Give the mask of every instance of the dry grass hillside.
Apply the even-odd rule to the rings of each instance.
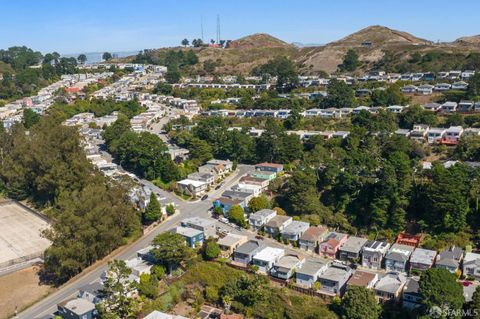
[[[431,51],[466,54],[473,51],[480,52],[480,36],[464,37],[450,43],[437,44],[427,40],[419,38],[406,32],[394,30],[383,26],[370,26],[343,38],[325,45],[299,48],[267,34],[258,33],[232,41],[228,49],[204,47],[200,48],[194,48],[201,62],[198,67],[201,68],[203,61],[210,60],[217,62],[216,71],[222,73],[238,73],[247,74],[255,67],[264,63],[277,56],[287,56],[296,62],[301,72],[307,74],[313,74],[323,70],[331,74],[336,71],[348,49],[354,48],[359,55],[363,70],[369,69],[384,56],[386,51],[394,52],[398,60],[408,60],[414,52],[425,53]]]

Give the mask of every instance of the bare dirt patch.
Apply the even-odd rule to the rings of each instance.
[[[55,289],[47,285],[41,285],[37,273],[39,267],[29,267],[0,277],[0,319],[9,318],[13,316],[16,308],[19,312],[23,309],[34,303],[53,291]]]

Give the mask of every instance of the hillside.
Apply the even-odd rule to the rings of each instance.
[[[260,33],[255,34],[240,38],[240,39],[232,41],[229,46],[229,48],[236,49],[241,49],[264,48],[293,48],[294,46],[283,41],[268,34]]]
[[[286,56],[296,62],[301,72],[305,74],[312,74],[322,71],[334,73],[348,50],[352,48],[356,50],[362,63],[360,71],[372,68],[384,58],[386,51],[394,55],[395,62],[399,65],[411,59],[413,53],[418,52],[422,55],[431,52],[438,54],[449,54],[462,57],[471,52],[480,52],[480,36],[464,37],[450,43],[437,44],[425,39],[420,38],[406,32],[396,30],[377,25],[367,27],[336,41],[331,42],[325,45],[299,47],[285,42],[268,34],[260,33],[240,38],[231,42],[228,49],[204,47],[200,48],[193,48],[200,60],[196,70],[202,70],[203,62],[208,60],[215,61],[217,65],[216,71],[220,73],[238,73],[247,74],[255,67],[264,63],[277,56]],[[444,67],[459,65],[450,63]],[[158,53],[169,49],[158,49]],[[441,61],[435,65],[441,68]],[[182,48],[175,49],[190,50]]]

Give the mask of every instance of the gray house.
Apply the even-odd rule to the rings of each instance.
[[[480,280],[480,254],[474,253],[466,253],[466,254],[463,261],[463,275],[467,277],[473,277],[477,280]]]
[[[215,227],[216,221],[198,217],[190,217],[192,218],[187,218],[181,221],[181,225],[185,227],[188,227],[193,228],[199,230],[203,232],[206,238],[210,237],[214,237],[216,234],[216,229]]]
[[[298,221],[293,221],[287,225],[281,232],[281,235],[284,240],[287,240],[291,242],[295,242],[299,240],[299,239],[305,232],[310,226],[310,224],[306,222]]]
[[[387,271],[391,271],[406,272],[409,259],[415,248],[416,247],[405,245],[394,243],[385,257],[385,268]]]
[[[375,286],[375,293],[378,298],[383,302],[388,301],[398,301],[402,292],[404,286],[407,280],[405,275],[399,272],[389,272],[380,279]]]
[[[339,259],[343,261],[358,259],[360,258],[360,254],[361,252],[363,247],[367,241],[367,239],[353,236],[352,236],[347,239],[347,240],[339,249]]]
[[[455,273],[459,268],[461,260],[462,262],[464,250],[458,247],[453,246],[449,248],[440,252],[437,256],[435,264],[435,268],[442,268],[446,269],[452,273]]]
[[[277,215],[275,210],[268,209],[263,209],[249,215],[249,223],[251,227],[255,230],[258,230],[273,218]]]
[[[305,231],[299,240],[299,247],[304,250],[313,252],[317,252],[319,243],[324,241],[326,236],[328,235],[328,229],[323,226],[315,226],[317,227],[312,226]]]
[[[382,269],[382,261],[388,250],[390,248],[390,244],[386,242],[369,240],[365,244],[362,250],[362,266],[367,268],[374,269]]]
[[[335,295],[342,296],[346,288],[346,284],[348,280],[352,274],[352,269],[349,267],[342,264],[337,263],[333,263],[324,273],[320,275],[318,280],[321,284],[321,288],[320,291],[326,294],[331,295]]]
[[[312,287],[313,283],[317,281],[320,274],[321,274],[327,270],[331,263],[331,261],[324,259],[307,259],[300,269],[297,269],[295,274],[296,278],[296,283],[302,286],[308,287]]]
[[[103,296],[103,292],[102,292],[104,288],[102,284],[99,282],[93,282],[95,283],[88,284],[79,288],[79,292],[77,296],[79,298],[85,299],[95,304],[99,303],[102,300]]]
[[[435,260],[437,253],[436,251],[420,248],[416,248],[412,254],[410,258],[410,269],[423,270],[425,270],[431,268]]]
[[[252,260],[253,256],[262,250],[264,246],[258,241],[254,240],[250,240],[245,243],[239,246],[235,251],[233,255],[233,260],[238,263],[244,264],[245,266],[249,264]]]
[[[403,290],[402,301],[402,306],[408,310],[412,310],[421,306],[422,304],[422,296],[420,292],[420,286],[419,288],[418,278],[410,277],[407,281],[405,285]]]
[[[85,299],[78,298],[67,300],[62,302],[57,305],[59,315],[65,319],[91,319],[98,318],[98,313],[96,309],[95,304]]]
[[[271,275],[278,278],[286,280],[290,279],[293,275],[295,271],[301,267],[305,261],[305,258],[302,256],[294,254],[287,254],[279,259],[279,261],[275,263],[273,267],[270,271]]]
[[[278,215],[268,221],[265,225],[265,232],[271,235],[272,236],[276,236],[288,225],[293,221],[292,217],[288,216]]]

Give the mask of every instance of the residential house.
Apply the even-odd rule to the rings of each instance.
[[[230,233],[225,236],[226,237],[220,238],[217,242],[220,248],[222,257],[230,257],[239,246],[247,242],[248,241],[248,237],[244,235],[241,235]]]
[[[320,242],[323,242],[325,238],[328,234],[328,228],[320,225],[321,226],[313,226],[308,228],[302,235],[299,240],[299,247],[302,249],[313,252],[318,252],[318,247]]]
[[[348,131],[335,131],[333,134],[333,138],[339,138],[344,139],[351,133]]]
[[[233,169],[233,162],[229,160],[224,160],[212,159],[207,162],[207,164],[212,165],[222,165],[222,174],[225,174],[231,172]]]
[[[444,136],[446,132],[446,129],[444,128],[430,128],[427,135],[427,140],[429,144],[439,143],[442,142]]]
[[[353,286],[358,286],[363,287],[369,289],[373,289],[374,286],[379,279],[379,277],[377,273],[370,272],[357,269],[350,278],[347,283],[347,288]]]
[[[400,136],[409,137],[410,135],[410,130],[406,129],[397,129],[395,132],[396,135]]]
[[[292,221],[292,222],[285,226],[283,230],[280,231],[283,240],[287,240],[291,242],[297,242],[300,238],[310,226],[311,225],[307,222],[297,221]]]
[[[458,106],[458,103],[456,102],[448,101],[444,103],[443,103],[441,107],[441,111],[445,113],[452,113],[456,111]]]
[[[176,186],[179,192],[195,197],[198,197],[202,195],[206,192],[208,188],[208,184],[205,182],[196,180],[188,179],[183,179],[185,180],[178,181],[176,182]]]
[[[277,215],[276,211],[269,209],[263,209],[249,215],[249,223],[251,227],[255,230],[259,230],[260,229],[273,218]]]
[[[211,187],[214,184],[215,180],[215,175],[214,175],[210,173],[204,173],[196,172],[188,175],[188,179],[203,182],[207,184]]]
[[[275,277],[286,280],[290,279],[293,275],[297,269],[301,268],[305,261],[305,259],[303,256],[295,254],[287,254],[280,258],[279,261],[274,264],[270,271],[270,274]]]
[[[62,302],[57,305],[59,315],[64,319],[90,319],[99,318],[98,312],[96,308],[95,304],[85,299],[79,298],[73,298],[75,299],[70,299]]]
[[[477,253],[467,252],[463,260],[463,275],[466,277],[472,277],[476,279],[476,280],[480,280],[480,254]]]
[[[418,88],[416,87],[418,86],[412,85],[407,85],[403,87],[402,86],[401,92],[405,94],[414,94],[416,93]]]
[[[187,227],[193,228],[201,231],[204,233],[206,238],[210,237],[214,237],[216,234],[215,221],[213,220],[208,219],[199,217],[190,217],[192,218],[187,218],[182,220],[181,223],[182,226]]]
[[[276,178],[277,174],[276,172],[264,170],[256,170],[248,174],[252,177],[266,180],[269,182],[274,179]]]
[[[258,185],[257,185],[238,183],[231,187],[231,190],[234,191],[247,193],[251,193],[254,196],[259,196],[262,192],[262,187]]]
[[[382,263],[383,259],[387,252],[390,247],[390,244],[386,242],[380,241],[369,240],[364,244],[362,252],[362,266],[368,268],[377,270],[382,268]]]
[[[418,246],[420,242],[421,236],[417,235],[413,235],[403,232],[402,232],[397,235],[397,237],[395,243],[403,245],[411,246],[416,247]]]
[[[320,291],[327,294],[331,295],[335,295],[342,296],[345,291],[347,280],[351,277],[352,273],[352,269],[345,265],[338,263],[334,263],[320,275],[318,280],[321,285]]]
[[[417,87],[417,93],[421,94],[422,95],[431,95],[433,92],[434,86],[429,84],[425,84]]]
[[[258,267],[259,271],[264,273],[268,273],[275,263],[277,263],[281,257],[285,255],[284,249],[269,247],[265,247],[253,256],[252,264]]]
[[[185,317],[178,315],[173,315],[162,312],[155,310],[149,314],[142,319],[189,319]]]
[[[463,136],[480,136],[480,128],[466,128],[463,133]]]
[[[293,221],[292,217],[288,216],[278,215],[276,215],[267,222],[264,227],[266,233],[271,235],[272,236],[276,236],[288,225]]]
[[[424,142],[429,130],[429,126],[428,125],[420,124],[415,124],[414,123],[413,128],[410,132],[410,138],[416,141],[420,142]]]
[[[204,241],[204,235],[203,231],[194,228],[178,226],[178,227],[174,228],[173,231],[174,232],[181,235],[185,238],[187,246],[194,248],[202,245]]]
[[[402,306],[408,310],[412,310],[421,306],[422,304],[422,294],[420,293],[419,278],[410,277],[408,278],[403,290],[402,299]]]
[[[442,143],[451,144],[458,144],[462,135],[464,131],[464,129],[460,126],[452,126],[447,129],[446,130]]]
[[[467,90],[468,86],[468,83],[464,81],[459,81],[452,83],[451,88],[453,90]]]
[[[413,252],[411,255],[410,260],[410,269],[413,270],[413,269],[418,270],[426,270],[432,267],[433,264],[435,260],[437,253],[437,251],[420,248],[417,247]]]
[[[311,288],[314,283],[317,282],[319,276],[326,271],[331,264],[331,261],[324,259],[307,259],[300,269],[297,269],[295,273],[296,281],[298,285],[306,287]]]
[[[360,255],[363,247],[366,243],[368,239],[352,236],[350,236],[347,240],[339,249],[339,259],[343,261],[348,261],[346,260],[352,261],[356,259],[360,260]]]
[[[458,111],[460,112],[464,112],[464,113],[473,111],[474,107],[474,103],[473,101],[463,100],[459,102],[458,107]]]
[[[225,198],[229,198],[233,200],[240,200],[242,204],[241,206],[244,208],[247,207],[248,203],[254,196],[254,194],[250,192],[241,191],[227,190],[223,192],[221,196]]]
[[[96,304],[100,302],[103,298],[103,292],[104,286],[99,282],[94,282],[81,287],[77,296],[79,298],[85,299],[94,304]]]
[[[435,112],[440,110],[442,105],[438,103],[432,102],[424,105],[423,106],[424,109],[429,111],[433,111]]]
[[[253,256],[261,250],[262,250],[264,246],[261,242],[254,240],[250,240],[245,243],[239,246],[238,247],[235,251],[233,255],[233,261],[245,265],[245,266],[249,264],[252,260]]]
[[[332,232],[327,235],[327,236],[323,242],[319,244],[319,253],[322,254],[327,257],[332,258],[336,258],[337,251],[339,250],[340,246],[344,244],[347,240],[348,239],[348,235],[343,233]]]
[[[443,268],[448,270],[449,272],[454,273],[459,269],[461,261],[462,261],[464,252],[460,247],[453,246],[442,251],[437,255],[435,264],[434,268]]]
[[[385,269],[388,271],[406,272],[407,268],[407,264],[409,259],[415,248],[416,247],[394,243],[391,247],[385,257]]]
[[[398,114],[399,113],[400,113],[404,110],[405,106],[397,105],[391,105],[386,108],[387,111]]]
[[[255,165],[255,170],[260,171],[265,171],[274,172],[278,174],[279,173],[283,171],[283,166],[282,164],[268,163],[260,163]]]
[[[434,87],[434,91],[447,91],[451,89],[451,85],[448,83],[437,83]]]
[[[221,197],[216,199],[213,203],[213,207],[217,207],[221,208],[224,215],[227,215],[229,210],[232,208],[230,207],[237,205],[243,208],[245,208],[246,207],[245,202],[239,199],[233,199],[225,197]]]
[[[384,302],[389,301],[398,301],[401,295],[403,288],[406,283],[407,279],[405,275],[401,273],[397,272],[387,272],[383,277],[379,279],[374,288],[376,296],[378,297],[380,301]]]
[[[248,175],[244,176],[240,178],[239,182],[245,184],[256,185],[260,186],[262,190],[264,190],[268,187],[269,183],[269,181],[268,179],[258,178]]]

